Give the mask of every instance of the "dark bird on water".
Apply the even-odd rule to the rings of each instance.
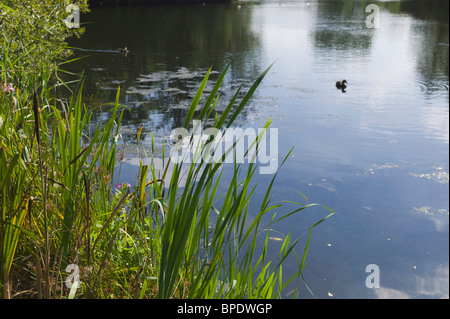
[[[347,88],[347,83],[348,83],[345,79],[341,81],[337,81],[336,84],[336,88],[343,90],[346,88]]]
[[[128,51],[127,47],[123,47],[125,48],[119,48],[119,52],[121,53],[125,53],[125,54],[129,53],[129,49]]]

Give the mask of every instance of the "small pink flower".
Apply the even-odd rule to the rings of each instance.
[[[131,185],[128,183],[122,184],[122,183],[118,185],[117,186],[118,189],[122,189],[123,186],[126,186],[127,188],[131,188]]]
[[[5,82],[2,86],[2,90],[4,93],[15,92],[17,91],[14,88],[12,83],[8,83],[10,84],[8,86]]]

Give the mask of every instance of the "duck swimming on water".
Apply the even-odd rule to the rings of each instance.
[[[348,83],[345,79],[341,81],[337,81],[336,84],[336,88],[344,90],[346,87],[347,89],[347,83]]]

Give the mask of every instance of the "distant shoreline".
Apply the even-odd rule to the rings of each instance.
[[[89,0],[89,7],[93,8],[97,7],[110,6],[136,5],[161,5],[166,4],[170,5],[179,4],[199,4],[222,3],[228,3],[233,0]]]

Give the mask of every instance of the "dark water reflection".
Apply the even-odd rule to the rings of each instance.
[[[244,92],[264,69],[276,61],[237,124],[247,127],[261,127],[270,116],[279,133],[279,155],[280,161],[291,147],[295,147],[291,157],[279,172],[275,200],[303,200],[292,189],[302,192],[313,202],[320,202],[339,213],[319,226],[313,234],[305,275],[308,286],[317,298],[448,298],[449,268],[449,174],[449,42],[448,1],[401,1],[373,2],[380,6],[380,28],[370,29],[365,26],[367,1],[270,1],[221,5],[128,7],[96,9],[81,20],[92,21],[82,39],[72,41],[71,45],[85,49],[75,54],[89,56],[69,67],[86,73],[86,93],[91,96],[90,106],[114,101],[118,85],[121,89],[120,102],[130,108],[124,113],[122,135],[125,149],[132,155],[137,132],[143,124],[142,145],[149,148],[151,131],[159,147],[173,128],[182,126],[187,108],[205,72],[212,66],[214,80],[231,60],[230,70],[222,88],[218,111],[227,103],[238,86],[243,83]],[[279,232],[293,231],[296,236],[328,212],[320,209],[312,209],[279,225]],[[365,268],[370,264],[378,264],[380,271],[380,288],[367,289]],[[345,94],[335,89],[334,82],[345,78],[350,84]],[[122,169],[124,179],[134,171],[131,159]],[[273,177],[259,174],[256,181],[264,186]],[[124,46],[131,51],[127,56],[111,51]],[[311,294],[300,283],[301,297],[310,298]],[[292,260],[285,270],[294,273],[296,265]],[[280,247],[275,240],[271,245],[274,254]],[[97,121],[109,115],[98,112]]]

